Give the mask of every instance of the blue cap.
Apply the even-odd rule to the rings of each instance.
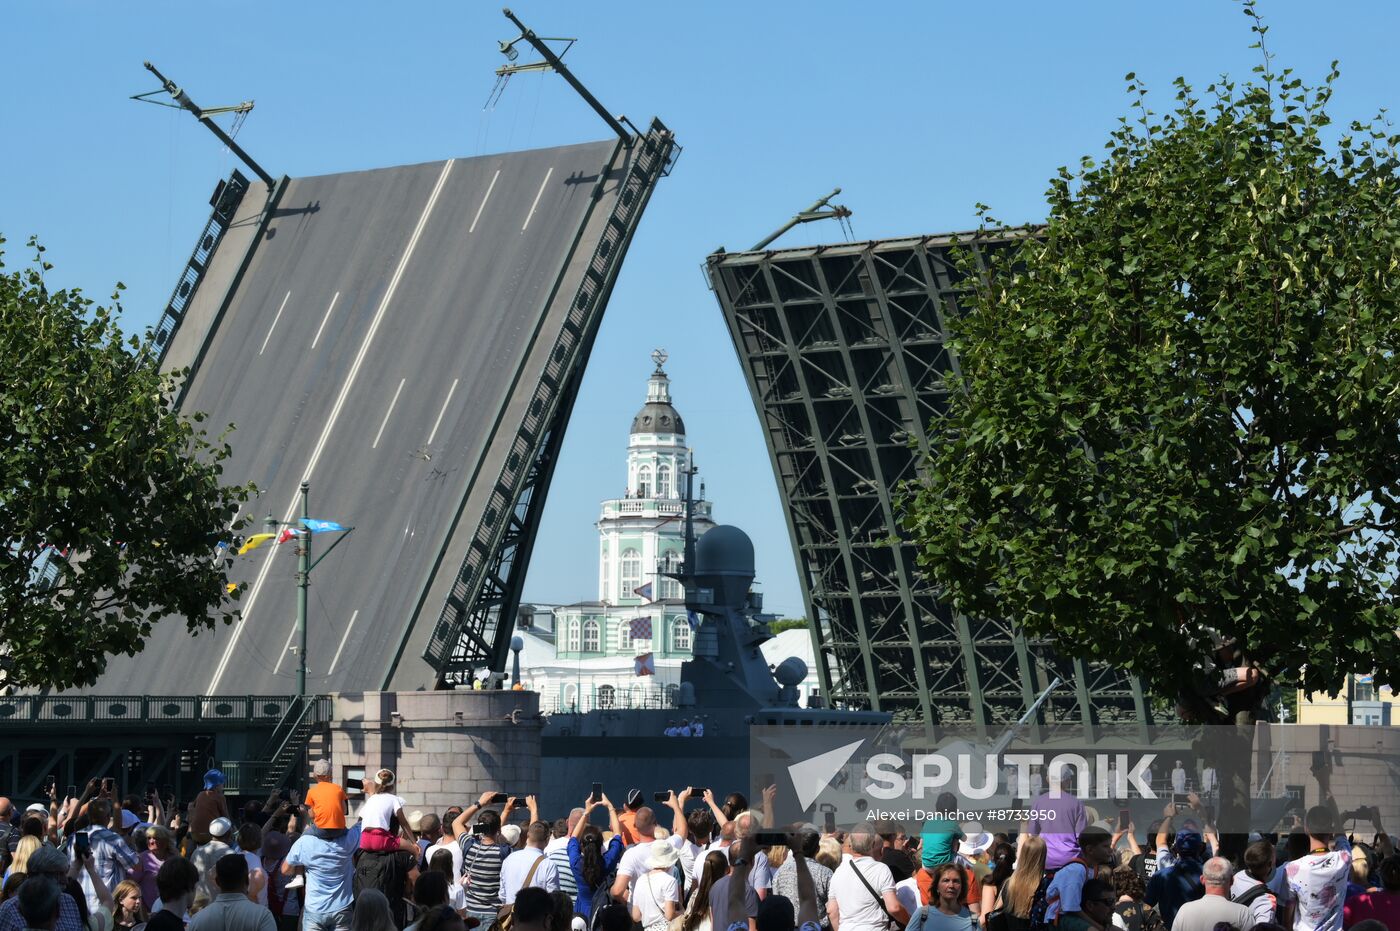
[[[203,787],[207,791],[224,785],[226,781],[225,775],[218,769],[211,769],[204,774]]]
[[[1175,839],[1174,849],[1181,855],[1188,856],[1198,856],[1204,847],[1203,835],[1195,831],[1184,829],[1177,832]]]

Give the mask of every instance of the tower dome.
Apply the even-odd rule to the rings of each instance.
[[[648,382],[647,401],[635,416],[629,434],[668,434],[685,435],[684,423],[680,415],[672,405],[669,389],[669,378],[662,367],[668,356],[662,349],[651,353],[655,368]]]

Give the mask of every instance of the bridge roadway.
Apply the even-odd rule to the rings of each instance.
[[[381,689],[421,599],[419,634],[409,640],[394,681],[431,687],[432,673],[418,655],[480,515],[465,512],[454,528],[452,519],[467,487],[493,484],[497,473],[485,448],[500,415],[507,438],[514,433],[509,420],[534,380],[511,387],[531,345],[558,278],[567,302],[616,195],[618,169],[596,204],[591,191],[619,143],[613,141],[291,180],[221,323],[207,339],[205,358],[193,376],[181,410],[207,412],[210,433],[236,423],[224,475],[233,482],[254,481],[260,493],[245,506],[256,522],[242,533],[262,532],[266,514],[288,521],[297,516],[299,483],[310,480],[310,515],[357,528],[312,574],[309,607],[308,690]],[[165,618],[138,657],[114,657],[95,694],[287,694],[295,685],[296,557],[291,543],[265,546],[236,560],[233,578],[245,583],[241,621],[190,638],[183,618]],[[210,279],[228,280],[243,251],[226,243],[213,258]],[[192,342],[205,336],[180,330],[170,358],[193,355]],[[321,533],[313,538],[313,560],[336,537]],[[266,190],[255,182],[244,202],[261,201]]]

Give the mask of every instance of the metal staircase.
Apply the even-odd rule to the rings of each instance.
[[[227,780],[225,791],[231,794],[244,794],[268,791],[282,786],[304,760],[308,747],[330,719],[333,701],[326,694],[293,698],[255,759],[225,761],[223,767]]]

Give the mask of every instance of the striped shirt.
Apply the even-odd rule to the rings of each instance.
[[[552,839],[545,847],[546,854],[554,865],[559,879],[561,890],[567,893],[572,901],[577,895],[577,883],[570,865],[568,850],[568,844],[569,836]]]
[[[499,842],[483,842],[476,835],[463,834],[460,841],[463,857],[463,871],[468,912],[496,912],[502,904],[500,894],[500,879],[501,865],[512,850],[510,846]]]

